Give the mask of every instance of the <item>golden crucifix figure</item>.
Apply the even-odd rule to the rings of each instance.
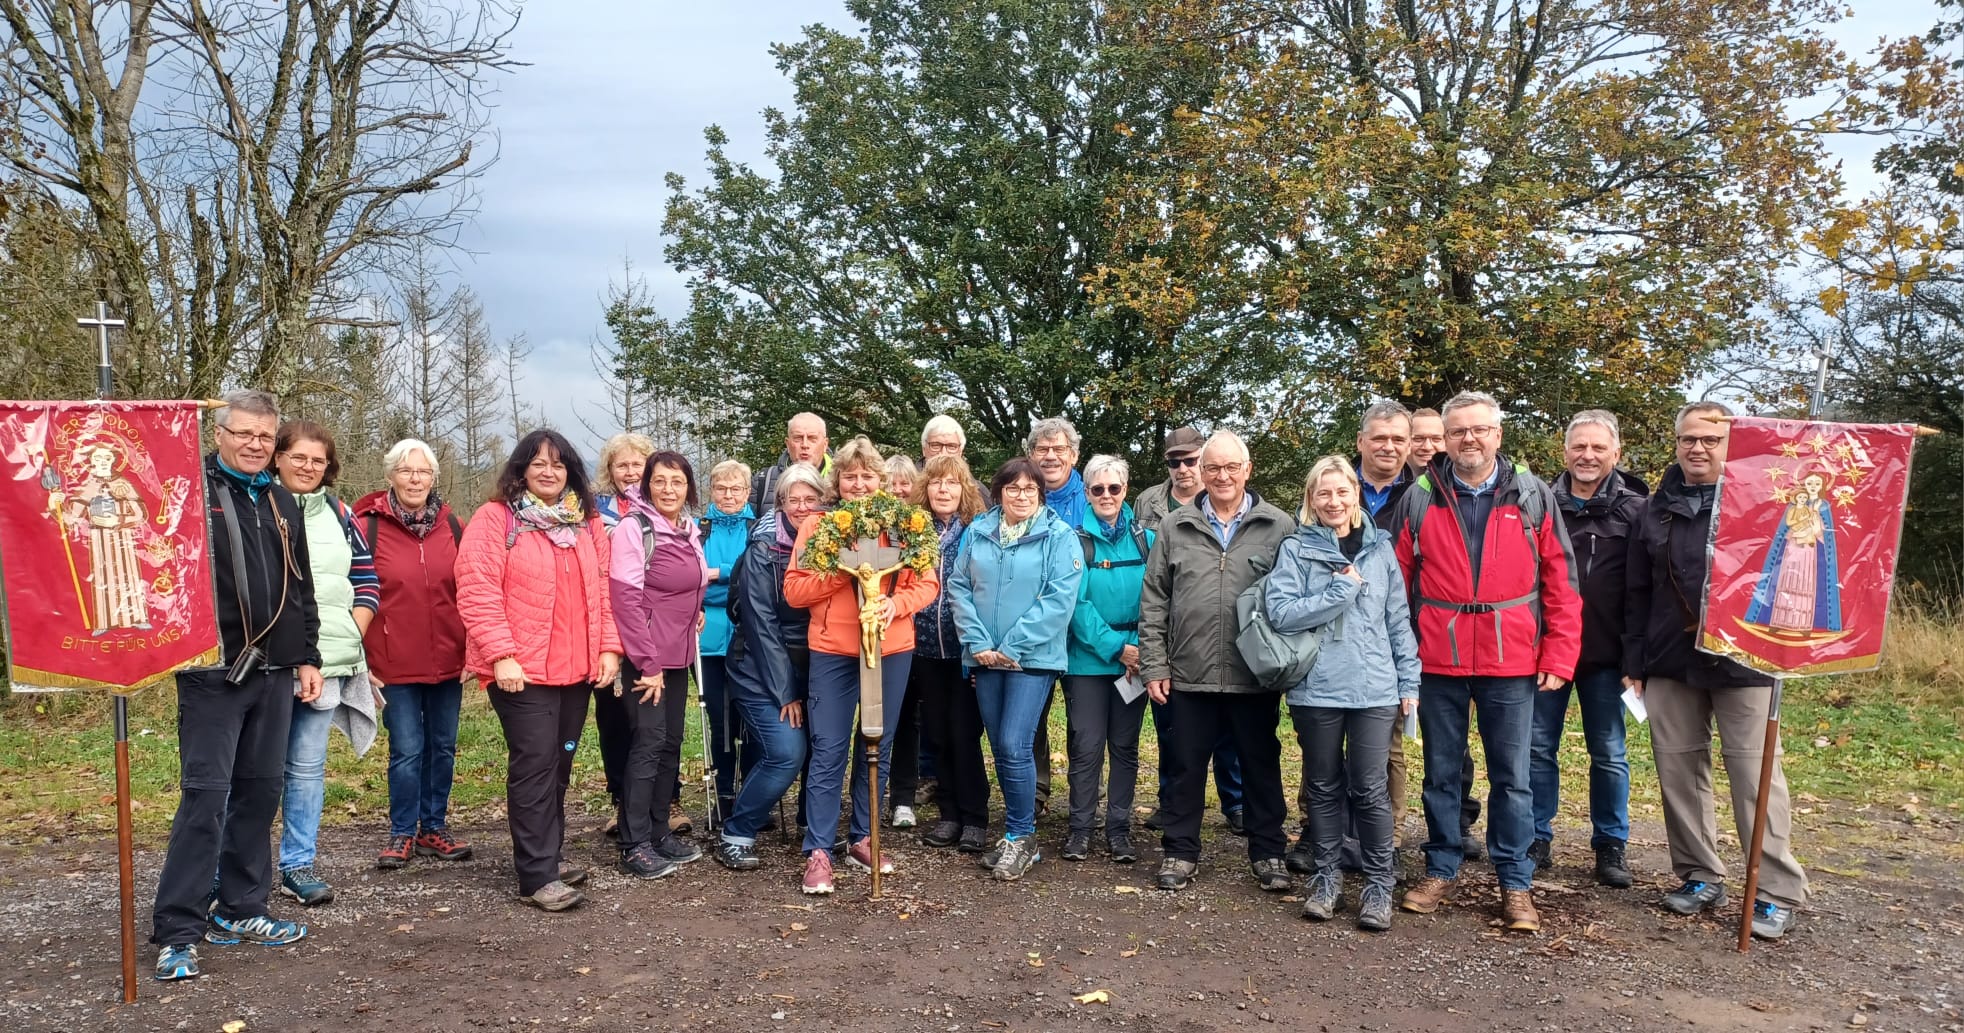
[[[878,670],[881,656],[881,645],[887,621],[883,612],[887,599],[882,590],[881,584],[884,578],[901,570],[903,565],[899,563],[881,570],[875,570],[870,562],[861,562],[858,566],[845,571],[857,580],[861,602],[860,621],[862,629],[861,645],[863,666],[870,670]]]

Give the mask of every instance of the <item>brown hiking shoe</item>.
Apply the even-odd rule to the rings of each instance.
[[[1432,914],[1439,905],[1449,898],[1455,886],[1455,881],[1426,875],[1418,884],[1407,891],[1399,904],[1402,909],[1412,913],[1423,914]]]
[[[1508,931],[1519,932],[1535,932],[1539,930],[1540,924],[1538,912],[1533,902],[1531,891],[1525,890],[1503,890],[1501,914],[1504,926]]]
[[[548,912],[564,911],[581,903],[586,899],[583,894],[560,881],[553,881],[529,894],[520,896],[522,902]]]
[[[693,832],[693,824],[691,818],[678,801],[671,803],[669,815],[669,826],[672,833],[685,837]]]

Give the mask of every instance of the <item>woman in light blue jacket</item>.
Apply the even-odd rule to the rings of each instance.
[[[1393,831],[1388,786],[1388,753],[1401,715],[1415,711],[1420,670],[1404,584],[1391,539],[1362,514],[1358,478],[1347,460],[1334,455],[1316,462],[1306,479],[1299,529],[1283,545],[1266,585],[1264,602],[1270,622],[1283,633],[1315,632],[1322,640],[1312,672],[1286,695],[1306,763],[1316,869],[1305,892],[1303,916],[1320,921],[1333,917],[1342,890],[1339,860],[1344,832],[1344,793],[1354,816],[1364,864],[1365,886],[1358,898],[1358,927],[1376,932],[1389,929],[1394,877]]]
[[[976,669],[976,693],[1004,797],[1006,836],[983,860],[1000,880],[1018,880],[1040,857],[1035,838],[1035,768],[1032,742],[1052,685],[1066,670],[1069,622],[1076,603],[1084,556],[1075,530],[1044,504],[1043,476],[1029,459],[1013,458],[999,470],[990,487],[999,504],[972,522],[946,588],[967,661]]]

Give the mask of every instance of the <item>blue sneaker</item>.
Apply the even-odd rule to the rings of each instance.
[[[1780,906],[1768,900],[1760,900],[1755,903],[1751,925],[1751,932],[1754,937],[1765,940],[1778,940],[1794,926],[1795,914],[1793,909]]]
[[[159,950],[154,977],[157,981],[179,981],[197,978],[200,974],[196,946],[191,944],[165,945]]]
[[[284,946],[298,941],[307,935],[307,927],[293,922],[273,919],[266,915],[237,920],[228,920],[214,913],[204,938],[210,943],[227,946],[247,942],[268,946]]]
[[[305,906],[323,905],[334,901],[334,892],[331,886],[322,879],[311,865],[281,871],[280,891]]]
[[[1680,888],[1664,895],[1660,903],[1665,909],[1681,915],[1693,915],[1723,906],[1728,898],[1723,884],[1687,880]]]

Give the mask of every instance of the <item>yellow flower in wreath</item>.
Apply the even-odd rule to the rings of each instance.
[[[850,530],[855,519],[851,512],[842,509],[833,512],[831,518],[835,525],[842,531]]]

